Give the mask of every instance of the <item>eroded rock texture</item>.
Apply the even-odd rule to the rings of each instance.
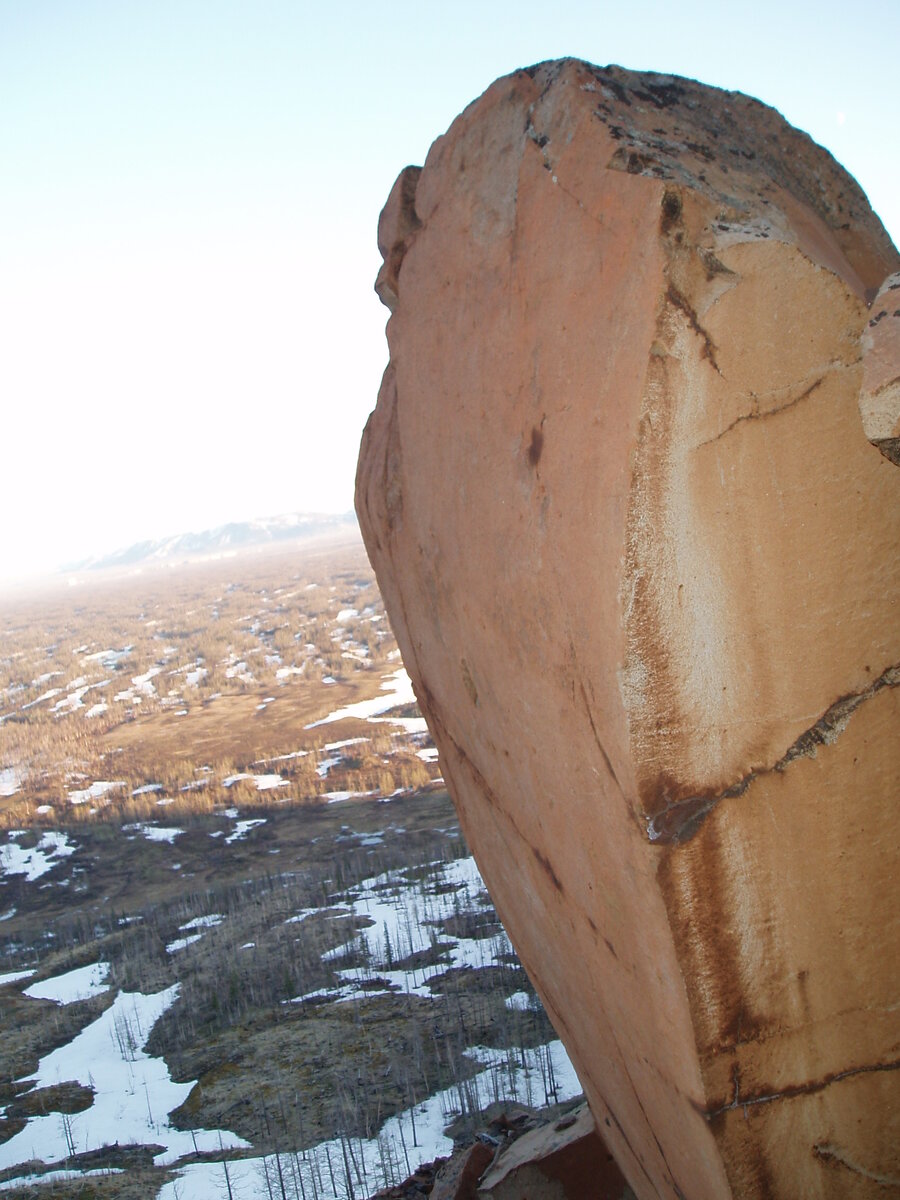
[[[579,1072],[598,1126],[638,1197],[880,1197],[899,1188],[898,909],[894,874],[898,777],[900,471],[895,465],[897,362],[896,278],[868,308],[900,259],[855,182],[822,150],[757,101],[682,80],[563,60],[500,79],[433,146],[423,169],[401,174],[381,219],[379,292],[389,307],[390,364],[362,446],[356,502],[370,555],[468,837],[503,919]]]

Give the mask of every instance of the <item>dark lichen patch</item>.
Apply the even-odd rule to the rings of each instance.
[[[882,455],[894,464],[900,466],[900,438],[886,438],[884,439],[878,439],[873,442]]]
[[[653,105],[657,108],[662,109],[676,106],[681,100],[685,93],[685,88],[675,83],[665,84],[648,83],[642,90],[632,89],[632,93],[636,98]]]
[[[638,175],[657,168],[661,170],[660,165],[649,155],[635,149],[628,149],[620,147],[613,156],[609,164],[610,169],[623,170],[630,174]]]
[[[682,212],[682,198],[680,192],[673,188],[667,188],[664,194],[661,205],[660,230],[664,236],[669,234],[673,228],[681,224]]]
[[[718,275],[729,275],[734,276],[736,273],[724,264],[721,261],[711,250],[704,248],[698,248],[697,253],[705,269],[707,282],[709,282]]]

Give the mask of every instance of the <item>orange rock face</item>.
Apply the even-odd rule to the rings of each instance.
[[[899,471],[890,458],[896,444],[898,255],[855,182],[822,150],[757,101],[681,80],[564,60],[500,79],[433,145],[423,169],[403,173],[381,218],[379,291],[389,308],[390,363],[361,447],[356,506],[388,610],[470,842],[501,916],[577,1068],[598,1126],[637,1197],[881,1197],[900,1187],[898,929],[895,808],[900,770]]]

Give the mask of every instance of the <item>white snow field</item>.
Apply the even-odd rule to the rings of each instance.
[[[97,962],[36,983],[24,990],[24,994],[30,998],[51,1000],[63,1005],[94,997],[109,991],[109,985],[105,982],[109,969],[109,962]]]
[[[21,779],[18,771],[13,767],[4,767],[0,769],[0,797],[9,797],[16,794],[21,788]]]
[[[464,938],[447,935],[438,924],[458,914],[490,910],[490,901],[472,856],[445,863],[433,864],[427,880],[410,880],[404,870],[394,871],[363,881],[345,897],[332,897],[341,910],[371,922],[346,942],[324,954],[323,961],[335,961],[360,949],[367,965],[338,971],[345,984],[337,989],[326,989],[294,997],[294,1003],[312,999],[352,1000],[397,991],[431,998],[431,982],[452,968],[491,966],[514,950],[502,929],[486,938]],[[393,966],[408,957],[433,948],[440,954],[440,964],[410,969]],[[386,984],[378,990],[371,986],[373,980]]]
[[[556,1041],[535,1049],[505,1051],[473,1046],[465,1052],[483,1067],[473,1078],[440,1092],[389,1119],[375,1137],[368,1139],[343,1137],[320,1143],[305,1152],[244,1159],[225,1163],[196,1163],[181,1168],[176,1179],[163,1186],[157,1200],[219,1200],[230,1193],[234,1200],[250,1200],[270,1194],[296,1200],[315,1196],[347,1200],[402,1181],[420,1164],[451,1153],[454,1144],[443,1129],[463,1111],[473,1111],[499,1100],[514,1100],[537,1107],[579,1096],[582,1088],[561,1043]]]
[[[14,971],[0,974],[0,987],[1,987],[29,978],[35,973],[35,969],[28,969],[24,970]]]
[[[385,678],[381,686],[386,695],[348,705],[332,712],[325,717],[304,727],[310,729],[347,718],[355,718],[363,720],[370,720],[381,715],[395,707],[416,703],[416,699],[411,682],[405,669],[401,668]]]
[[[73,1155],[115,1144],[157,1144],[163,1147],[153,1160],[159,1165],[169,1164],[195,1151],[212,1152],[224,1148],[247,1148],[247,1143],[229,1131],[178,1131],[170,1126],[167,1115],[185,1100],[195,1082],[173,1083],[164,1059],[150,1057],[144,1049],[154,1024],[175,1001],[179,991],[179,984],[152,995],[121,992],[107,1010],[66,1045],[43,1058],[33,1079],[35,1088],[49,1087],[65,1081],[76,1081],[94,1090],[92,1107],[62,1119],[57,1112],[30,1119],[24,1129],[0,1146],[0,1170],[37,1160],[50,1165],[66,1161]]]
[[[69,792],[69,800],[72,805],[80,805],[95,800],[101,800],[111,792],[127,787],[125,781],[104,781],[95,781],[86,789],[76,789]]]
[[[48,872],[64,858],[76,852],[77,846],[70,843],[66,834],[58,832],[46,832],[36,846],[28,849],[20,847],[14,840],[0,848],[0,872],[8,875],[19,874],[25,875],[27,882],[33,882]],[[21,831],[11,831],[9,837],[21,836]]]
[[[173,845],[175,838],[183,834],[184,830],[180,828],[155,826],[144,823],[125,824],[121,828],[124,833],[140,834],[150,841],[157,842],[165,842]]]

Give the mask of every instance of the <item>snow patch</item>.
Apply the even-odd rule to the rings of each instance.
[[[183,829],[171,827],[159,827],[141,823],[135,823],[122,826],[123,832],[136,833],[140,834],[152,842],[173,844],[176,837],[184,833]]]
[[[77,806],[87,802],[101,799],[110,792],[126,787],[126,781],[97,781],[91,784],[88,788],[73,790],[68,793],[70,803]]]
[[[54,868],[60,860],[74,853],[78,847],[69,843],[67,834],[58,832],[46,832],[36,847],[26,849],[13,842],[0,847],[0,871],[7,875],[23,874],[28,882],[33,882]],[[10,837],[16,832],[11,830]]]
[[[26,970],[8,972],[0,975],[0,988],[23,979],[27,979],[34,975],[36,969],[28,969]]]
[[[17,769],[13,767],[5,767],[0,770],[0,797],[8,797],[15,794],[21,790],[22,779]]]
[[[163,1147],[153,1161],[158,1165],[170,1164],[184,1155],[247,1147],[246,1141],[227,1131],[180,1131],[169,1126],[168,1114],[184,1102],[196,1082],[173,1083],[164,1059],[147,1056],[145,1048],[154,1024],[177,999],[180,984],[153,995],[121,992],[111,1006],[67,1045],[41,1059],[34,1082],[36,1088],[49,1087],[70,1079],[94,1090],[93,1106],[62,1121],[57,1113],[31,1118],[25,1128],[0,1146],[0,1171],[38,1159],[50,1164],[64,1161],[72,1155],[67,1137],[78,1154],[113,1144],[157,1144]]]
[[[231,844],[236,841],[244,839],[249,831],[255,827],[267,822],[265,818],[257,818],[237,821],[233,832],[225,838],[225,844]]]
[[[109,971],[109,962],[99,962],[74,969],[64,974],[40,981],[25,989],[24,994],[30,998],[50,1000],[64,1005],[91,998],[109,991],[109,986],[105,981]]]
[[[409,676],[403,667],[385,678],[381,685],[381,689],[389,694],[348,705],[332,712],[324,718],[305,726],[309,729],[344,719],[353,718],[363,720],[371,720],[395,707],[417,702]]]

